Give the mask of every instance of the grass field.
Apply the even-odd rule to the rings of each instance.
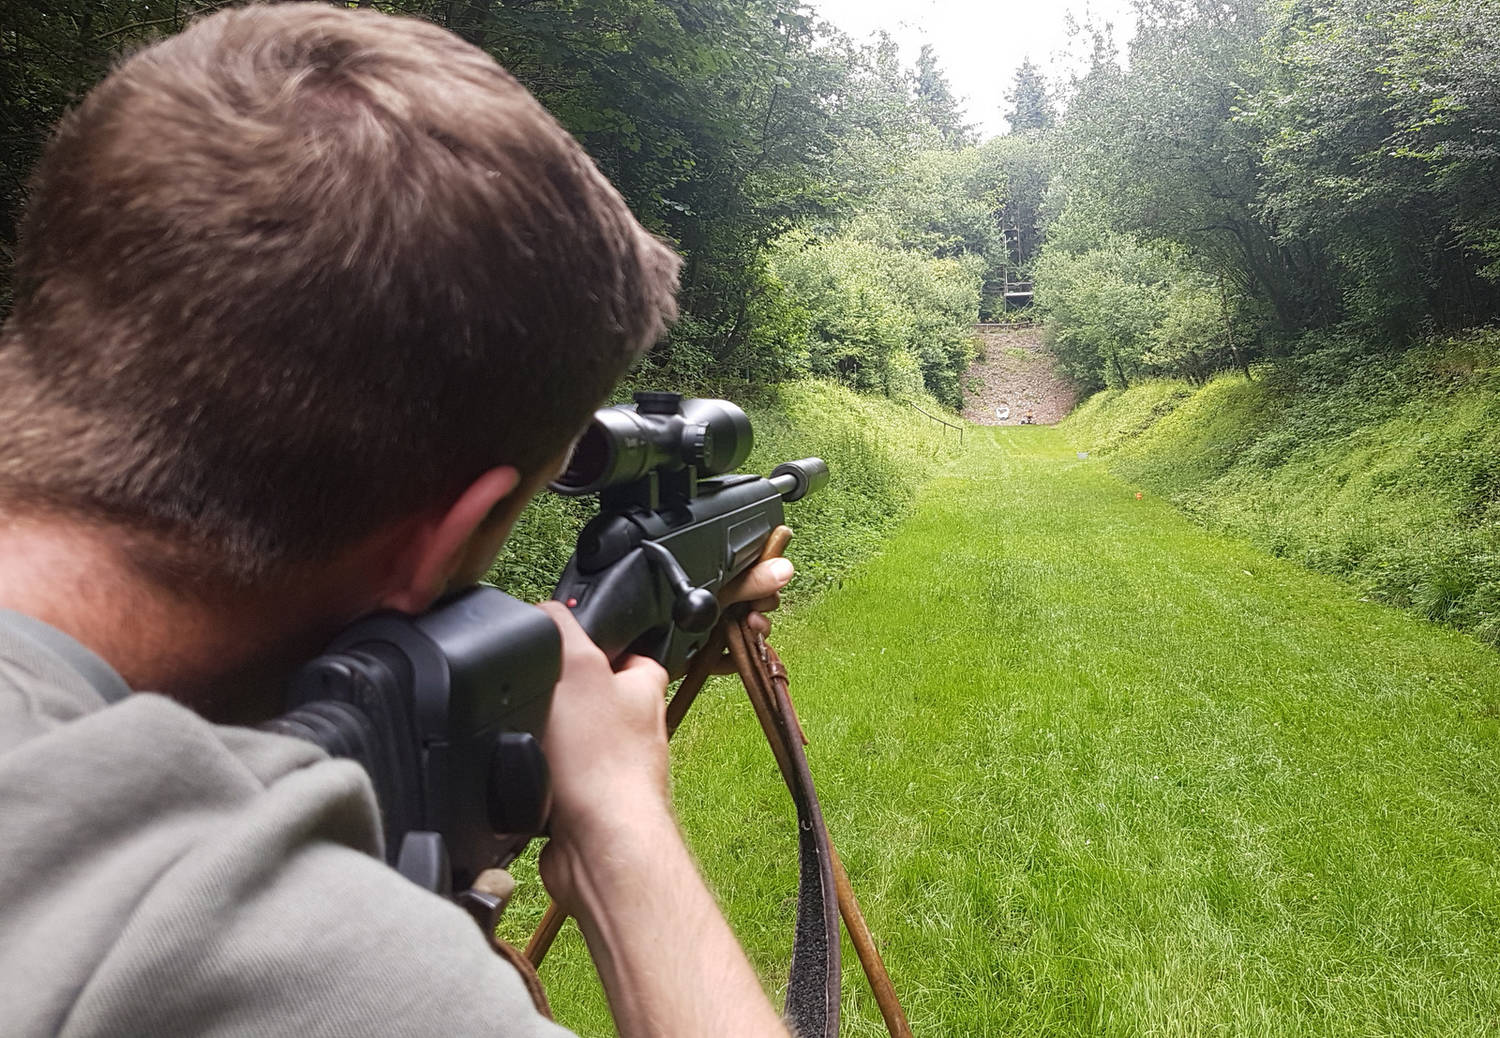
[[[1053,428],[974,431],[968,452],[928,486],[883,553],[815,602],[778,621],[775,639],[789,665],[829,823],[918,1035],[1474,1035],[1500,1032],[1500,655],[1464,636],[1357,598],[1345,586],[1195,525],[1169,506],[1076,457]],[[795,870],[792,812],[742,692],[726,681],[705,693],[679,738],[673,781],[684,828],[725,908],[778,999],[790,933]],[[575,929],[569,926],[543,973],[560,1020],[586,1035],[610,1034],[607,1012]],[[884,1033],[847,945],[844,1035]],[[535,887],[513,907],[506,930],[522,937],[541,908]]]

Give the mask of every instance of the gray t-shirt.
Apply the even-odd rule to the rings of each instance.
[[[568,1033],[538,1016],[517,972],[493,954],[473,921],[462,910],[408,882],[379,860],[379,824],[370,784],[357,764],[332,760],[299,740],[238,728],[215,726],[163,696],[130,692],[111,668],[72,639],[27,617],[0,612],[0,1033],[7,1035],[453,1035],[562,1036]]]

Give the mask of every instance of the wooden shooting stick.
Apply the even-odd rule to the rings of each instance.
[[[744,613],[725,616],[695,658],[665,712],[669,739],[675,732],[709,676],[714,673],[727,647],[789,788],[792,784],[790,756],[784,741],[791,732],[806,746],[807,742],[786,689],[786,671],[760,634],[752,630]],[[839,912],[891,1037],[909,1038],[913,1035],[882,959],[857,902],[845,870],[830,840],[829,847]],[[550,903],[526,947],[524,956],[538,969],[568,916],[554,901]],[[761,561],[781,556],[790,538],[791,530],[783,525],[774,530],[763,551]]]

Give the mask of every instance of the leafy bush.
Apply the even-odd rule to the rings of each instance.
[[[1036,266],[1037,310],[1047,318],[1047,338],[1064,371],[1083,388],[1127,387],[1142,377],[1178,376],[1200,383],[1219,370],[1248,363],[1246,335],[1257,335],[1261,320],[1247,301],[1231,302],[1230,294],[1180,251],[1164,245],[1146,245],[1128,236],[1094,233],[1100,239],[1076,250],[1070,246],[1070,235],[1083,232],[1080,217],[1067,212],[1060,220],[1060,239],[1044,248]]]
[[[1405,354],[1371,353],[1369,347],[1338,340],[1279,365],[1258,383],[1225,376],[1196,389],[1184,383],[1159,381],[1097,394],[1063,424],[1076,446],[1107,456],[1111,471],[1169,498],[1203,520],[1254,540],[1273,553],[1351,580],[1368,596],[1465,629],[1493,644],[1500,644],[1500,330],[1483,330],[1454,339],[1435,340]]]
[[[911,367],[914,359],[922,386],[951,408],[961,406],[961,379],[973,355],[970,328],[978,309],[984,262],[977,255],[937,259],[927,253],[845,236],[819,241],[799,232],[782,239],[770,258],[771,273],[789,301],[794,300],[801,313],[799,342],[808,369],[816,375],[835,378],[859,390],[883,392],[895,397],[912,393]]]

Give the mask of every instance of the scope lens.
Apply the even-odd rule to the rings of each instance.
[[[553,490],[566,495],[580,496],[639,479],[655,467],[669,460],[672,452],[655,441],[655,435],[663,427],[661,421],[639,415],[627,405],[599,409],[577,444],[563,474],[550,485]]]
[[[612,442],[598,422],[592,422],[575,444],[566,467],[554,484],[558,489],[586,488],[592,486],[606,475],[610,466],[614,450]]]

